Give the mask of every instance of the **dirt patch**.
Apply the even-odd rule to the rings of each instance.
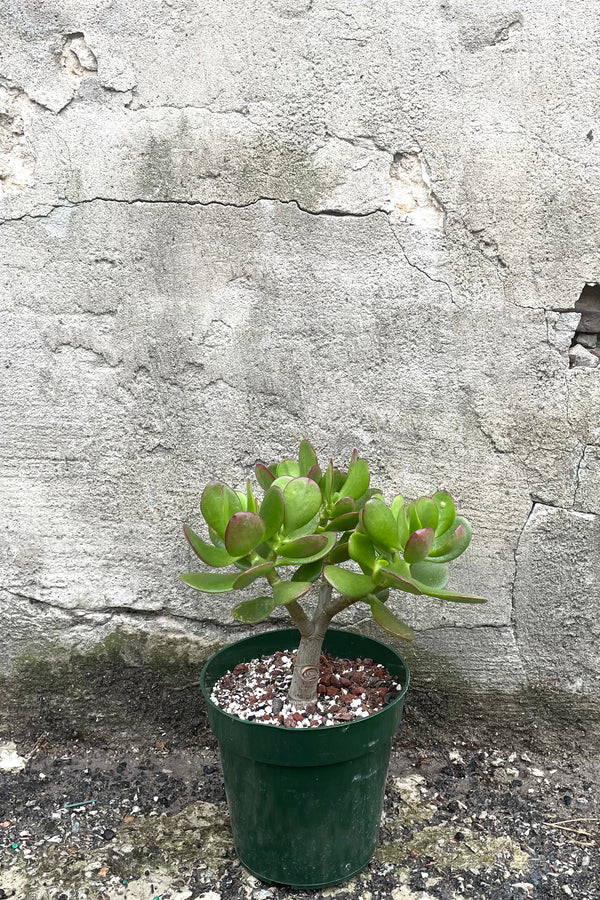
[[[94,656],[40,671],[31,666],[4,688],[0,709],[0,742],[14,740],[20,756],[28,761],[23,771],[0,776],[0,895],[24,900],[201,900],[267,900],[273,898],[359,897],[363,900],[456,900],[506,900],[512,898],[597,900],[600,865],[600,765],[594,719],[571,707],[568,731],[550,704],[540,704],[535,719],[527,697],[508,711],[506,704],[491,711],[434,690],[408,692],[403,723],[394,741],[379,849],[368,868],[346,885],[320,892],[299,892],[259,883],[239,865],[233,848],[217,747],[208,727],[198,687],[200,664],[191,655],[164,648],[149,663],[129,647],[126,653],[109,645]]]

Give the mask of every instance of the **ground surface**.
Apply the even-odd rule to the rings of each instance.
[[[239,900],[285,900],[292,897],[359,897],[363,900],[452,900],[456,897],[489,900],[512,898],[597,900],[600,895],[600,762],[593,720],[573,717],[567,724],[538,701],[536,721],[531,720],[531,705],[516,712],[471,701],[457,705],[436,692],[411,689],[392,755],[380,845],[370,866],[348,884],[321,892],[299,892],[260,883],[240,867],[232,845],[217,747],[208,730],[193,670],[162,673],[146,668],[82,664],[68,682],[49,673],[43,683],[13,683],[0,704],[0,743],[12,739],[28,762],[22,773],[0,775],[0,896],[29,900]],[[96,802],[64,809],[87,799]]]

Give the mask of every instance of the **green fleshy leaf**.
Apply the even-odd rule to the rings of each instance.
[[[411,534],[404,548],[404,559],[409,565],[420,561],[426,558],[433,545],[435,537],[435,531],[431,528],[421,528]]]
[[[377,488],[370,488],[362,494],[356,501],[356,509],[359,510],[363,509],[368,500],[374,497],[378,497],[382,500],[384,500],[383,495],[381,490]]]
[[[257,624],[263,621],[269,617],[277,605],[272,597],[264,596],[243,601],[232,609],[232,614],[237,620],[247,624]]]
[[[241,510],[243,511],[247,511],[247,493],[236,490],[235,492],[240,502]]]
[[[404,510],[405,502],[404,498],[401,494],[397,494],[393,499],[390,508],[395,518],[398,519],[400,511]]]
[[[246,506],[247,511],[255,513],[257,512],[257,504],[254,495],[250,479],[247,479]]]
[[[383,630],[395,637],[410,641],[414,639],[414,631],[410,627],[395,616],[388,607],[375,596],[371,596],[369,600],[372,614],[374,619]]]
[[[430,588],[426,585],[415,582],[423,594],[439,599],[454,602],[474,604],[479,604],[487,602],[486,598],[480,597],[475,595],[465,594],[449,591]]]
[[[234,589],[237,590],[243,589],[251,584],[260,577],[266,577],[274,568],[274,563],[263,563],[247,569],[239,575],[237,577],[234,583]]]
[[[181,581],[198,590],[207,593],[224,593],[233,590],[233,586],[237,577],[237,573],[230,574],[204,573],[189,573],[180,576]]]
[[[361,575],[333,565],[325,566],[324,575],[327,581],[342,595],[353,599],[359,599],[366,596],[374,590],[375,586],[371,578],[366,575]]]
[[[233,556],[239,557],[247,554],[262,542],[266,526],[262,518],[254,513],[246,512],[238,512],[231,517],[225,533],[225,545],[228,552]]]
[[[373,498],[367,502],[362,512],[362,523],[368,536],[375,544],[390,548],[399,548],[399,540],[397,522],[391,511],[381,499]]]
[[[300,476],[300,468],[297,462],[292,459],[284,459],[277,466],[277,476],[280,477],[286,475],[294,478]]]
[[[318,460],[314,449],[312,445],[309,441],[303,440],[300,445],[299,450],[299,474],[303,476],[308,476],[309,472],[313,466],[318,466]]]
[[[300,538],[317,532],[320,519],[320,512],[318,512],[312,519],[303,526],[292,531],[286,534],[286,540],[290,541],[299,539]]]
[[[333,460],[330,460],[322,479],[321,488],[323,497],[326,502],[329,502],[332,493],[334,481],[334,469]]]
[[[285,503],[282,489],[273,483],[266,492],[260,507],[259,514],[265,523],[265,532],[262,540],[268,541],[281,527],[283,523],[285,510]]]
[[[303,596],[308,593],[312,586],[311,582],[280,581],[273,587],[274,599],[277,605],[284,605]]]
[[[265,464],[258,462],[255,467],[255,474],[258,482],[261,488],[266,491],[270,487],[276,477]]]
[[[353,529],[358,524],[359,518],[359,512],[351,512],[331,520],[323,529],[324,532],[343,532]]]
[[[187,526],[184,526],[184,533],[188,542],[198,557],[208,565],[218,568],[228,566],[233,563],[234,558],[228,554],[226,550],[212,545],[204,541],[191,529]]]
[[[345,495],[356,500],[362,496],[369,487],[370,477],[367,461],[359,457],[351,467],[343,486]]]
[[[446,565],[437,563],[427,560],[415,563],[410,566],[410,580],[426,585],[430,588],[439,589],[444,589],[448,583],[449,577],[449,571]]]
[[[314,481],[319,485],[323,476],[321,469],[318,465],[313,465],[307,473],[307,477]]]
[[[409,535],[418,530],[422,527],[422,526],[416,510],[416,503],[413,501],[408,504],[405,512]]]
[[[457,517],[454,522],[451,533],[447,531],[442,537],[446,540],[438,547],[434,545],[430,552],[430,558],[433,563],[446,563],[458,557],[466,550],[470,543],[471,537],[471,527],[469,522],[462,517]]]
[[[221,549],[225,549],[225,545],[223,539],[209,526],[208,530],[210,539],[214,546]]]
[[[345,515],[356,510],[356,502],[353,498],[346,496],[338,500],[333,507],[331,517],[336,518],[340,516]]]
[[[201,500],[201,511],[207,524],[223,539],[226,527],[232,515],[241,510],[241,503],[236,493],[224,483],[214,482],[206,486],[203,492]]]
[[[272,485],[278,486],[282,491],[288,483],[293,480],[293,476],[287,475],[283,475],[277,477],[272,483]]]
[[[281,565],[296,564],[301,561],[312,562],[320,559],[328,553],[335,543],[337,537],[333,534],[311,534],[292,541],[282,543],[278,548],[278,552],[284,559],[277,559],[277,565]]]
[[[406,567],[406,573],[405,575],[397,564],[394,568],[388,567],[381,567],[377,576],[377,582],[378,586],[390,588],[417,595],[422,593],[421,589],[410,579],[410,570],[407,564]]]
[[[349,540],[349,554],[352,559],[358,563],[365,574],[370,575],[375,565],[376,556],[372,542],[367,536],[354,531]]]
[[[313,583],[318,580],[321,574],[323,566],[322,560],[317,560],[317,561],[301,564],[291,577],[291,582],[298,582]]]
[[[331,551],[329,555],[329,559],[332,564],[338,564],[349,560],[350,558],[348,546],[348,541],[340,541]]]
[[[420,497],[416,504],[417,512],[423,528],[431,528],[435,530],[439,521],[439,510],[432,498],[426,497]]]
[[[334,468],[334,476],[332,489],[333,493],[337,493],[339,494],[344,486],[347,476],[347,472],[342,471],[337,468]]]
[[[452,496],[446,491],[439,491],[434,494],[432,498],[438,509],[439,513],[439,519],[436,528],[436,536],[442,534],[446,531],[453,525],[456,515],[455,505]]]
[[[311,520],[320,510],[322,503],[322,495],[319,486],[313,481],[306,477],[297,477],[288,482],[283,489],[283,493],[285,502],[284,529],[286,533],[296,530]]]

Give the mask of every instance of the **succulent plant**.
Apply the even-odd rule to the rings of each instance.
[[[275,464],[256,463],[255,476],[264,496],[259,501],[248,478],[245,491],[236,491],[221,482],[211,482],[203,491],[200,510],[208,528],[209,543],[185,525],[184,533],[193,551],[209,568],[230,570],[223,572],[194,572],[180,576],[187,585],[209,594],[242,590],[261,578],[269,584],[269,593],[240,602],[232,610],[234,618],[251,625],[266,620],[277,607],[284,606],[301,633],[301,638],[289,696],[297,705],[315,700],[320,656],[324,636],[334,615],[358,601],[367,604],[376,623],[389,634],[409,641],[415,636],[411,628],[397,617],[387,603],[391,591],[397,590],[459,603],[484,603],[485,598],[447,590],[448,563],[460,556],[470,544],[471,526],[465,518],[457,515],[452,497],[445,490],[408,502],[398,493],[388,506],[380,490],[371,487],[368,463],[354,450],[347,471],[336,468],[331,460],[323,472],[311,443],[301,441],[298,460],[287,458]],[[300,601],[318,584],[318,601],[312,615],[307,614]]]

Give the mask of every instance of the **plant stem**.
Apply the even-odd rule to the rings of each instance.
[[[331,621],[332,616],[327,609],[331,602],[331,586],[323,580],[320,585],[318,606],[310,623],[312,627],[309,634],[301,633],[301,638],[296,658],[292,680],[289,692],[289,698],[297,706],[302,707],[317,700],[317,687],[319,679],[319,668],[323,642],[328,627]]]

